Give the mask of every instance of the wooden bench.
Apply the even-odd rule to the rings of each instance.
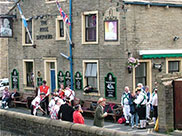
[[[35,94],[33,93],[21,92],[17,92],[21,95],[16,97],[15,96],[14,100],[11,101],[13,106],[16,107],[18,103],[19,104],[24,105],[28,108],[29,108],[30,103],[28,99],[27,100],[28,97],[33,99],[34,97],[35,99]]]
[[[97,101],[89,100],[84,100],[82,106],[83,113],[89,113],[93,115],[95,114],[95,110],[97,106]],[[121,103],[110,102],[106,102],[106,105],[111,105],[109,104],[116,105],[117,105],[117,108],[111,110],[113,111],[110,113],[108,111],[108,116],[111,116],[113,119],[115,123],[117,119],[117,118],[121,117],[123,113],[122,112],[122,108],[120,104]]]

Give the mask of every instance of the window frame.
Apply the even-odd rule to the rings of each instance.
[[[97,65],[97,76],[96,74],[97,80],[97,91],[99,92],[95,93],[97,92],[86,93],[82,93],[85,95],[89,95],[100,96],[100,91],[99,87],[100,89],[99,80],[100,76],[99,75],[99,64],[98,60],[83,60],[83,86],[84,88],[87,84],[87,78],[85,76],[86,68],[86,64],[89,63],[96,63]]]
[[[27,60],[23,60],[23,80],[24,88],[26,89],[30,89],[34,88],[36,84],[35,81],[35,72],[34,67],[35,69],[34,60],[32,59],[25,59]],[[34,82],[34,87],[31,87],[27,86],[27,78],[26,71],[27,73],[26,68],[26,63],[28,62],[32,62],[33,63],[33,67],[34,79],[33,78]]]
[[[56,19],[56,40],[66,40],[66,27],[65,22],[64,22],[62,17],[60,16],[59,15]],[[60,28],[59,21],[62,20],[64,24],[64,37],[60,37]]]
[[[98,15],[98,11],[91,11],[87,12],[83,12],[82,15],[82,37],[81,35],[82,39],[82,44],[98,44],[98,23],[99,25],[98,18],[99,18]],[[86,16],[88,15],[92,15],[90,14],[95,14],[96,16],[96,41],[86,41]]]
[[[22,21],[22,45],[25,46],[31,46],[34,44],[32,43],[26,43],[25,39],[26,37],[26,27],[25,29],[24,25]],[[31,22],[32,20],[32,37],[31,37],[34,42],[34,21],[32,18]]]
[[[146,77],[147,75],[146,81],[147,79],[146,83],[148,83],[145,85],[149,86],[150,92],[152,92],[152,65],[151,60],[139,60],[139,63],[145,62],[147,66],[147,74]],[[136,72],[134,67],[133,69],[133,91],[135,91],[136,87],[135,72]]]
[[[182,58],[166,58],[166,74],[170,73],[169,72],[169,61],[179,61],[179,72],[182,72],[181,68],[182,70]],[[172,72],[175,73],[177,72]]]

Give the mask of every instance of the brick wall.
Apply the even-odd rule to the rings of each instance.
[[[169,131],[174,130],[174,112],[173,91],[173,85],[172,83],[174,80],[182,77],[182,75],[181,73],[177,73],[175,74],[164,74],[160,76],[156,77],[158,78],[157,80],[159,84],[158,91],[158,106],[159,124],[159,131]]]
[[[37,136],[43,136],[47,135],[52,136],[50,135],[59,136],[57,135],[62,136],[130,136],[134,135],[137,136],[137,134],[129,134],[126,132],[122,132],[109,129],[101,128],[96,127],[92,126],[83,125],[70,123],[69,122],[53,120],[43,117],[38,117],[24,114],[0,109],[0,126],[1,130],[9,131],[15,133],[22,135]]]

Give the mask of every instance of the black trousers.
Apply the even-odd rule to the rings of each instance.
[[[47,115],[49,115],[48,104],[49,106],[49,97],[47,96],[41,101],[40,105],[44,111],[47,111]]]
[[[154,110],[154,116],[157,120],[158,114],[158,106],[153,106]]]
[[[137,108],[137,112],[139,117],[139,120],[145,120],[146,118],[146,105],[141,105],[141,106]]]

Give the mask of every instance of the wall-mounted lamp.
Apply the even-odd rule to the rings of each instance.
[[[162,64],[155,64],[154,62],[153,67],[154,69],[158,69],[160,73],[162,70]]]
[[[177,41],[179,38],[180,37],[176,36],[173,38],[173,41]]]

